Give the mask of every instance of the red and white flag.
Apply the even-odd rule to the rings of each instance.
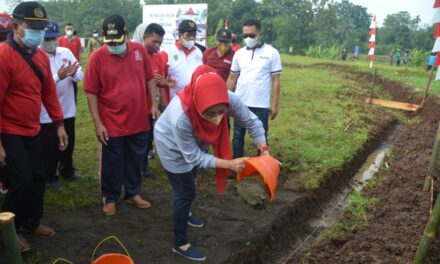
[[[435,42],[432,51],[433,53],[437,53],[437,58],[433,66],[438,67],[440,64],[440,0],[435,0],[434,2],[434,6],[433,6],[435,10],[432,22],[436,24],[435,27],[433,35]],[[435,80],[440,80],[440,71],[437,71],[436,75]]]
[[[370,67],[371,69],[373,65],[373,64],[375,48],[376,32],[376,15],[374,15],[370,25],[370,32],[369,47],[370,49],[368,55],[369,55]]]

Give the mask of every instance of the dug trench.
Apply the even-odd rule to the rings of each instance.
[[[280,183],[275,202],[263,210],[255,210],[242,202],[230,181],[228,190],[223,198],[211,192],[200,192],[192,210],[205,222],[205,227],[197,229],[189,228],[189,235],[192,243],[201,249],[208,256],[207,263],[275,263],[289,252],[295,243],[310,232],[308,221],[321,213],[324,202],[340,189],[345,188],[355,173],[362,165],[370,153],[377,148],[397,122],[391,114],[380,111],[377,119],[374,120],[374,127],[363,147],[352,159],[326,176],[318,189],[299,192],[286,181],[287,174],[284,170],[280,177]],[[119,204],[117,216],[106,218],[101,215],[100,206],[59,213],[44,218],[44,223],[54,226],[58,233],[53,238],[39,238],[25,234],[32,246],[32,252],[25,254],[25,263],[41,263],[48,264],[58,257],[62,257],[76,263],[90,263],[93,249],[104,238],[111,235],[117,236],[127,248],[135,263],[190,263],[171,253],[173,227],[171,216],[172,206],[172,193],[162,191],[153,184],[151,189],[143,190],[143,195],[152,201],[152,208],[145,210],[139,210],[123,203]],[[431,113],[439,113],[439,103],[430,98],[420,114],[428,120]],[[123,252],[118,245],[106,244],[98,250],[97,256],[109,252]],[[432,128],[419,135],[428,141]],[[404,92],[406,88],[397,83],[393,89],[400,89]],[[405,125],[398,136],[409,129]],[[432,141],[426,144],[427,149]],[[0,255],[0,263],[4,262]],[[357,73],[352,73],[355,79]],[[430,109],[435,112],[426,112]],[[414,133],[414,137],[420,136]]]
[[[387,161],[389,168],[383,168],[378,174],[382,182],[379,186],[365,190],[364,194],[367,198],[374,199],[374,205],[367,207],[366,216],[367,225],[354,230],[347,230],[335,237],[329,237],[316,241],[313,246],[289,258],[286,263],[410,263],[413,259],[421,236],[429,216],[429,194],[422,191],[423,183],[430,159],[436,131],[440,117],[440,100],[435,97],[430,97],[421,111],[417,113],[407,114],[408,118],[420,118],[415,122],[402,126],[398,133],[390,156]],[[379,76],[377,83],[392,96],[393,100],[420,104],[421,98],[399,82],[388,80]],[[436,238],[430,256],[430,263],[440,263],[440,240]],[[372,74],[351,72],[351,76],[356,79],[366,79],[371,80]],[[333,66],[350,73],[350,69],[342,66]],[[440,185],[437,181],[435,187],[437,191]],[[319,65],[326,67],[332,67],[328,65]]]

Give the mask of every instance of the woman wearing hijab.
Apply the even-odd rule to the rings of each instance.
[[[249,129],[249,133],[258,149],[264,154],[268,154],[262,123],[232,92],[228,92],[225,82],[213,69],[205,65],[197,67],[193,74],[191,81],[170,103],[157,122],[154,133],[158,155],[174,191],[173,205],[174,237],[173,251],[189,259],[202,261],[206,259],[203,253],[189,243],[187,236],[187,226],[202,227],[204,223],[191,212],[191,205],[196,196],[195,179],[197,168],[216,168],[215,178],[219,194],[223,195],[226,188],[226,180],[232,171],[239,172],[244,168],[243,158],[232,160],[232,154],[228,129],[227,116],[232,116],[245,127]],[[209,145],[213,145],[214,155],[207,153]]]

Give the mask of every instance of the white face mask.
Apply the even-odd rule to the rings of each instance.
[[[70,37],[71,36],[73,36],[73,31],[69,30],[67,32],[66,30],[66,35]]]
[[[98,36],[97,32],[96,34],[95,32],[93,35],[94,38],[97,38]]]
[[[248,48],[253,48],[257,45],[258,41],[257,42],[257,37],[253,38],[248,37],[244,39],[244,41],[245,43]]]
[[[222,115],[218,115],[212,118],[206,118],[204,119],[211,123],[217,126],[219,125],[223,118],[225,114],[220,114]]]
[[[43,42],[41,46],[44,51],[48,53],[53,54],[55,52],[57,45],[57,40],[53,40],[49,41],[43,41]]]
[[[182,44],[185,48],[190,49],[194,46],[195,42],[194,40],[186,40],[182,38]]]

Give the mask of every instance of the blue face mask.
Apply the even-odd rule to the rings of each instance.
[[[116,46],[108,46],[108,48],[109,52],[115,55],[120,55],[125,52],[125,51],[127,47],[126,43],[123,43],[123,44]]]
[[[43,41],[44,40],[45,32],[44,30],[26,29],[25,30],[25,34],[23,38],[22,37],[23,44],[29,48],[35,48],[40,45]]]

